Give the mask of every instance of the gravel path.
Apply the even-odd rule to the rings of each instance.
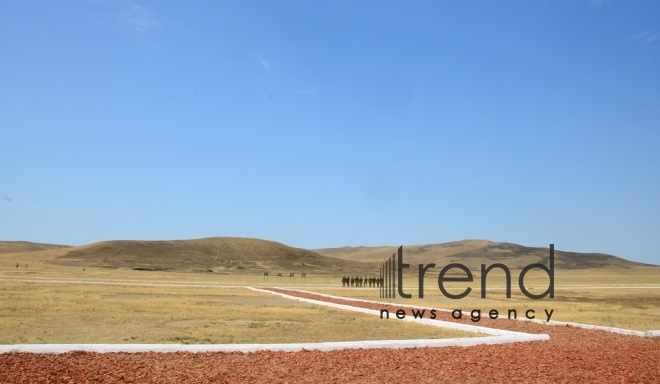
[[[479,325],[532,333],[548,333],[552,340],[499,345],[391,350],[350,350],[326,352],[306,351],[293,353],[277,352],[237,353],[112,353],[102,354],[82,352],[55,354],[10,353],[0,355],[0,383],[207,383],[274,382],[339,382],[380,383],[393,380],[400,382],[469,383],[494,382],[575,383],[660,383],[660,339],[621,335],[566,326],[551,326],[508,320],[492,320],[482,318]],[[274,290],[292,295],[376,309],[388,307],[347,300],[331,299],[317,295],[279,289]],[[454,321],[449,314],[438,312],[439,319]],[[403,307],[389,306],[395,310]]]

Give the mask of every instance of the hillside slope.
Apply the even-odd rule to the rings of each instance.
[[[0,254],[2,254],[42,251],[47,250],[63,248],[68,248],[71,246],[65,245],[48,244],[40,243],[36,243],[25,241],[0,241]]]
[[[365,263],[324,256],[316,252],[304,249],[291,247],[277,242],[256,239],[229,237],[210,238],[190,240],[156,241],[106,241],[73,248],[64,255],[52,260],[57,264],[114,268],[126,267],[140,270],[172,270],[198,272],[235,273],[255,272],[290,273],[310,272],[319,273],[375,273],[376,269]]]
[[[443,266],[452,262],[459,262],[474,270],[478,270],[481,264],[505,263],[510,269],[520,269],[532,263],[542,263],[547,265],[549,254],[548,247],[528,247],[511,243],[495,242],[484,240],[465,240],[438,244],[404,246],[404,262],[410,264],[412,269],[416,269],[417,264],[425,264],[434,263],[438,266]],[[562,251],[555,248],[555,267],[559,269],[618,268],[632,268],[650,265],[627,260],[615,256],[598,253],[579,253]],[[315,251],[323,255],[347,260],[376,262],[387,259],[397,250],[398,246],[380,247],[351,247],[316,249]]]

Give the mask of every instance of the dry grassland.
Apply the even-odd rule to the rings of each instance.
[[[33,343],[274,343],[396,339],[470,337],[479,335],[398,321],[380,321],[377,317],[289,300],[273,295],[255,292],[241,287],[225,288],[170,286],[141,286],[148,281],[152,284],[185,284],[192,276],[175,276],[164,281],[161,273],[160,280],[76,279],[69,282],[52,283],[46,281],[58,279],[54,276],[32,282],[10,279],[0,280],[0,344]],[[99,283],[122,285],[100,285]]]
[[[211,273],[136,271],[129,269],[85,268],[58,265],[40,261],[39,251],[21,254],[19,269],[15,264],[18,256],[0,257],[0,343],[247,343],[312,342],[356,340],[465,337],[475,335],[404,322],[380,320],[376,317],[306,304],[238,288],[208,288],[210,284],[235,287],[256,286],[290,287],[334,295],[450,309],[462,308],[465,312],[480,308],[484,317],[493,308],[503,314],[514,307],[522,317],[526,309],[534,309],[538,318],[544,318],[543,309],[555,309],[551,319],[640,330],[660,329],[660,268],[650,268],[556,271],[555,299],[531,300],[521,295],[517,283],[518,271],[512,271],[512,299],[505,299],[503,279],[495,270],[489,274],[487,299],[480,299],[479,275],[475,273],[475,282],[448,285],[450,292],[459,293],[468,285],[474,289],[466,299],[452,301],[441,295],[437,285],[437,271],[430,273],[425,281],[425,298],[417,299],[417,277],[404,276],[405,291],[414,295],[412,299],[380,299],[377,288],[341,288],[341,276],[308,275],[306,282],[301,282],[298,274],[293,282],[286,274],[279,282],[272,274],[267,282],[262,275],[222,275]],[[532,292],[542,292],[547,286],[547,277],[530,274],[525,282]],[[200,287],[182,287],[186,283]],[[49,284],[48,279],[62,282]]]

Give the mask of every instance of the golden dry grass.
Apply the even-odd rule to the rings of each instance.
[[[0,343],[256,343],[299,342],[475,336],[416,324],[381,320],[376,317],[309,305],[243,289],[229,288],[145,286],[140,284],[219,284],[225,286],[275,286],[290,287],[343,296],[379,300],[377,288],[341,288],[340,277],[308,273],[307,282],[301,282],[298,274],[293,282],[285,275],[280,282],[272,274],[267,281],[258,273],[228,275],[155,271],[136,271],[129,268],[114,269],[56,265],[49,262],[58,250],[45,251],[0,255]],[[570,270],[557,270],[555,299],[531,300],[521,295],[517,283],[518,271],[512,271],[512,299],[505,299],[501,277],[494,270],[488,280],[488,299],[481,299],[478,272],[472,284],[473,292],[463,300],[450,300],[441,295],[437,286],[437,271],[429,273],[425,282],[425,299],[417,299],[417,277],[405,275],[405,290],[413,295],[412,299],[382,300],[438,308],[482,309],[482,317],[492,308],[504,313],[511,308],[517,309],[520,317],[528,307],[534,309],[541,318],[545,309],[554,309],[553,320],[570,321],[640,330],[660,329],[660,289],[642,286],[660,283],[660,268],[637,267]],[[530,273],[527,283],[533,292],[543,291],[547,285],[547,278]],[[449,286],[455,293],[465,288],[465,283]],[[113,282],[120,285],[97,285],[84,282]],[[63,280],[63,283],[47,283],[42,280]],[[41,280],[37,282],[16,281],[30,279]]]
[[[126,281],[114,281],[117,285],[100,285],[91,280],[86,279],[62,283],[51,283],[44,280],[30,282],[15,280],[0,280],[0,344],[29,343],[272,343],[399,339],[468,337],[479,335],[392,320],[381,320],[377,317],[289,300],[270,294],[254,292],[243,288],[218,288],[173,286],[138,286]],[[112,279],[103,282],[112,283]]]

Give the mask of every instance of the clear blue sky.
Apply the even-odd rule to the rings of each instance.
[[[559,250],[609,253],[635,260],[660,264],[660,1],[518,1],[514,2],[374,1],[184,1],[100,1],[32,2],[0,1],[0,239],[79,245],[109,239],[178,239],[217,236],[239,236],[269,239],[304,248],[434,243],[477,238],[541,247],[554,242]]]

